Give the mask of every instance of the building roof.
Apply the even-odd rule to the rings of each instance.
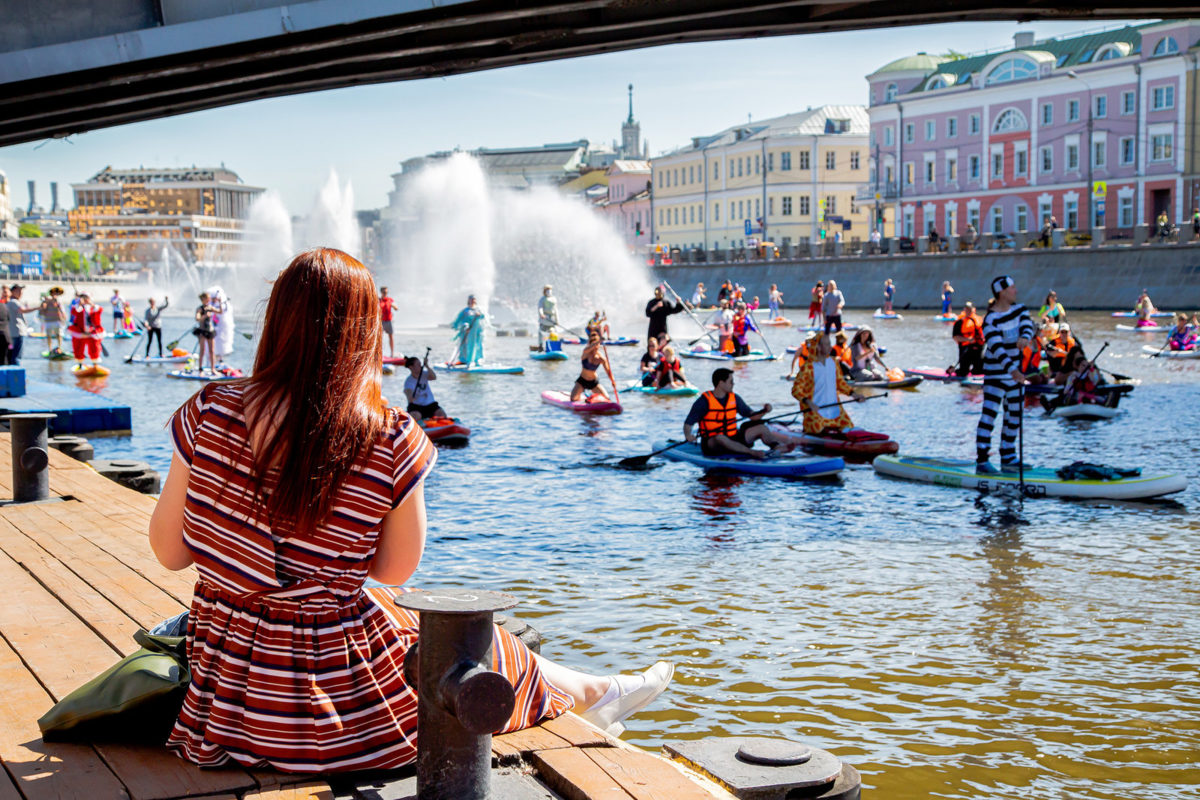
[[[935,69],[942,63],[949,59],[944,56],[931,56],[926,53],[922,52],[917,54],[903,57],[889,63],[873,73],[873,75],[880,75],[885,73],[915,71],[926,71]]]
[[[111,166],[107,166],[89,179],[87,183],[140,183],[194,181],[219,181],[241,183],[240,177],[234,172],[224,167],[192,167],[148,168],[115,169]]]
[[[611,169],[625,173],[644,173],[649,174],[651,170],[650,162],[645,160],[629,160],[619,159],[612,162]]]
[[[672,155],[728,145],[743,141],[756,140],[767,137],[829,135],[867,136],[869,132],[869,119],[866,107],[861,105],[827,105],[770,119],[737,124],[712,135],[693,138],[692,144],[663,154]]]

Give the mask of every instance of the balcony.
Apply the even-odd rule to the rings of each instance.
[[[861,185],[856,189],[855,199],[856,203],[874,202],[877,193],[879,195],[878,199],[882,201],[896,200],[899,196],[898,185],[893,181],[891,182],[880,182],[877,186],[873,184],[867,184]]]

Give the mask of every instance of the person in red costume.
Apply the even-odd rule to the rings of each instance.
[[[80,294],[78,304],[73,305],[70,311],[70,323],[68,329],[71,337],[74,357],[81,367],[85,358],[90,359],[95,366],[101,361],[101,339],[103,335],[102,318],[103,310],[98,306],[92,304],[89,296],[86,292]]]

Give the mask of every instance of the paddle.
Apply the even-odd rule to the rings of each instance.
[[[1067,397],[1067,387],[1064,386],[1062,391],[1056,399],[1043,401],[1043,406],[1047,414],[1051,414],[1057,408],[1065,404]],[[1088,363],[1088,367],[1092,368],[1096,366],[1096,361],[1109,345],[1107,340],[1096,354]]]
[[[136,354],[139,344],[146,335],[147,327],[143,324],[139,323],[140,329],[140,333],[131,349],[129,355],[125,356],[124,363],[128,364],[132,363],[132,359]]]
[[[775,357],[771,348],[760,328],[752,310],[747,309],[747,315],[754,325],[755,331],[761,338],[767,350],[767,354],[771,360],[775,360]]]
[[[1025,395],[1025,384],[1023,381],[1019,386],[1018,427],[1018,466],[1019,490],[1023,500],[1025,493],[1024,472],[1025,468],[1023,450],[1023,414]]]
[[[607,347],[601,339],[601,347],[604,354],[604,364],[605,370],[610,380],[610,384],[613,390],[613,400],[620,408],[619,394],[611,368]]]
[[[712,331],[709,331],[706,325],[700,321],[693,311],[674,290],[667,281],[663,280],[662,285],[668,289],[675,298],[678,304],[682,305],[689,316],[704,332],[703,336],[689,343],[689,347],[693,345],[701,339],[707,337],[711,338],[713,335]]]
[[[625,458],[618,462],[618,467],[629,468],[644,467],[652,457],[687,443],[687,439],[673,443],[667,447],[655,451],[645,455]],[[758,421],[762,422],[770,422],[788,418],[803,413],[803,408],[798,410]],[[842,406],[841,400],[835,403],[818,406],[817,410]],[[860,398],[853,402],[863,402],[873,398]],[[887,392],[883,392],[879,397],[887,396]]]
[[[574,335],[575,336],[586,341],[586,336],[575,330],[567,327],[558,323],[553,323],[554,326]]]

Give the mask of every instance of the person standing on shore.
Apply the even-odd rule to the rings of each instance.
[[[1016,472],[1024,467],[1018,461],[1016,443],[1022,421],[1022,394],[1020,387],[1027,382],[1021,370],[1021,354],[1030,344],[1036,330],[1027,308],[1016,302],[1017,288],[1011,276],[1005,275],[994,279],[991,286],[995,301],[984,319],[984,389],[983,404],[976,434],[976,472],[982,474],[996,474],[1000,472]],[[992,434],[996,418],[1003,405],[1004,419],[1000,445],[1001,466],[999,472],[989,461]]]
[[[839,291],[835,280],[829,280],[822,302],[822,314],[824,318],[824,331],[827,335],[834,327],[839,332],[843,330],[843,325],[841,315],[845,305],[844,295]]]
[[[78,303],[72,306],[70,313],[70,324],[68,328],[72,340],[73,354],[78,366],[82,369],[85,358],[92,361],[93,367],[101,362],[101,341],[104,331],[102,324],[102,307],[92,305],[88,292],[81,292],[78,297]]]
[[[538,346],[541,351],[545,351],[545,343],[554,329],[559,323],[557,308],[557,301],[552,294],[552,286],[548,284],[543,287],[543,294],[537,304],[538,316]]]
[[[668,332],[667,318],[671,315],[683,312],[685,307],[681,301],[673,305],[665,299],[664,291],[662,286],[656,286],[654,290],[654,298],[648,302],[645,311],[645,315],[649,320],[647,338],[654,338],[663,333]]]
[[[144,313],[143,323],[146,334],[146,342],[145,357],[149,359],[152,342],[157,339],[159,359],[164,357],[162,340],[161,315],[169,306],[169,297],[164,297],[164,304],[158,308],[155,298],[151,297],[148,300],[148,307]]]

